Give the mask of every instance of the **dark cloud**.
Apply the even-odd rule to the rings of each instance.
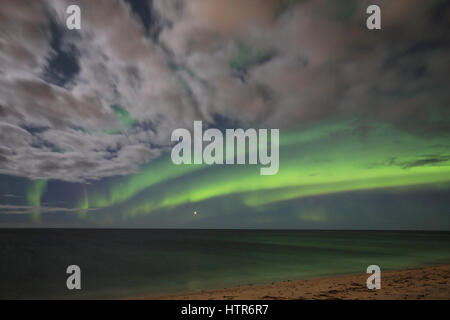
[[[51,48],[51,52],[43,75],[44,79],[50,83],[63,87],[73,79],[80,70],[77,60],[78,53],[76,49],[73,45],[64,45],[64,38],[69,36],[65,35],[68,31],[65,25],[58,24],[49,13],[49,29],[51,33],[51,40],[49,44]]]
[[[134,15],[138,17],[145,28],[146,32],[150,38],[154,40],[154,41],[158,41],[159,35],[162,30],[163,26],[161,18],[158,14],[154,8],[152,0],[145,1],[135,0],[125,0],[130,6]]]

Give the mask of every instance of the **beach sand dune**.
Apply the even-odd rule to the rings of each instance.
[[[446,300],[450,299],[450,289],[449,285],[450,273],[450,265],[441,265],[420,268],[386,271],[381,273],[381,290],[369,290],[366,286],[366,281],[369,275],[365,274],[348,275],[300,280],[294,280],[256,285],[248,285],[217,290],[212,290],[155,297],[142,297],[141,299],[181,300],[185,299],[196,300],[208,300],[212,299],[225,300],[254,300],[311,299],[362,299],[366,300],[383,299],[395,300],[414,299],[442,299]]]

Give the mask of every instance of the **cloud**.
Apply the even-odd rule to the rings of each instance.
[[[60,213],[62,212],[78,214],[80,213],[80,209],[76,208],[72,208],[52,207],[41,206],[37,207],[33,206],[6,205],[0,205],[0,214],[14,214],[12,215],[24,214],[26,215],[35,213],[39,210],[39,213]],[[99,209],[82,209],[88,211],[94,211]]]
[[[156,2],[156,6],[168,17],[172,27],[163,30],[159,39],[174,53],[174,59],[187,71],[180,73],[190,87],[203,114],[220,113],[256,125],[282,127],[300,125],[332,116],[355,115],[381,118],[407,126],[432,128],[428,118],[432,114],[446,115],[441,109],[450,100],[444,88],[446,76],[444,69],[436,67],[449,63],[443,52],[449,52],[449,42],[443,27],[434,18],[438,6],[426,5],[419,1],[401,2],[377,1],[383,9],[383,32],[370,32],[364,27],[366,16],[364,3],[349,0],[336,7],[331,1],[305,1],[289,6],[289,1],[246,1],[230,2],[193,0],[180,7],[177,2],[163,1]],[[233,70],[233,62],[243,55],[242,51],[247,52],[241,64],[240,70]],[[264,54],[272,53],[260,63],[251,63]],[[427,99],[434,100],[436,108],[427,103]],[[448,114],[440,125],[445,127],[448,120]],[[225,13],[219,19],[213,12]]]
[[[48,40],[49,34],[44,31],[47,25],[47,20],[45,14],[45,8],[42,2],[36,1],[31,2],[22,0],[16,1],[5,1],[2,5],[0,11],[0,19],[2,22],[2,31],[0,35],[0,62],[2,77],[13,75],[25,75],[39,70],[44,64],[49,53]]]
[[[136,172],[140,166],[158,157],[170,147],[170,134],[174,128],[190,128],[194,120],[202,120],[210,125],[220,126],[219,119],[244,126],[291,128],[334,117],[355,116],[386,121],[419,133],[434,134],[450,130],[446,67],[449,63],[450,45],[444,25],[448,9],[444,1],[374,1],[382,7],[382,32],[372,32],[365,29],[365,4],[359,1],[345,0],[338,6],[332,1],[235,0],[229,1],[197,0],[188,1],[168,0],[147,1],[139,9],[130,1],[8,1],[1,5],[2,31],[0,35],[0,163],[0,173],[23,176],[34,179],[54,179],[79,182]],[[79,32],[65,29],[65,9],[70,3],[81,6],[82,28]]]

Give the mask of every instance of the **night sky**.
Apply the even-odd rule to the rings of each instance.
[[[5,0],[0,6],[0,227],[117,227],[186,228],[408,229],[450,230],[450,2],[434,0],[359,1],[355,0],[254,0],[42,1]],[[202,120],[205,128],[280,128],[280,167],[276,176],[259,175],[260,165],[174,165],[170,159],[172,130],[179,128],[192,129],[194,120]],[[377,3],[382,9],[382,30],[366,29],[366,7]],[[81,7],[81,30],[67,30],[65,9],[72,3]]]

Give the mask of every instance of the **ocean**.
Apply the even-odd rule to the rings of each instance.
[[[364,273],[369,265],[378,265],[383,270],[440,264],[450,262],[450,232],[368,231],[305,231],[245,230],[177,230],[155,229],[0,229],[0,299],[71,299],[124,298],[183,292],[286,280],[355,273]],[[66,270],[69,265],[78,265],[81,269],[81,290],[67,290],[66,285]]]

